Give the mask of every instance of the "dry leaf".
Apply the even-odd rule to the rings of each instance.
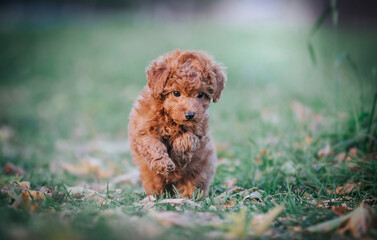
[[[30,182],[26,181],[19,182],[18,180],[13,181],[19,186],[23,188],[28,189],[30,188]]]
[[[59,163],[62,169],[63,169],[74,175],[84,176],[92,174],[94,174],[100,179],[107,178],[114,175],[114,171],[115,167],[114,166],[106,167],[103,165],[102,160],[92,157],[87,156],[87,157],[80,159],[78,164],[73,164],[65,162],[61,162]]]
[[[181,206],[185,204],[187,204],[191,206],[201,208],[201,205],[190,200],[185,198],[181,198],[179,199],[164,199],[159,202],[159,203],[175,205],[175,206],[177,205]]]
[[[306,136],[305,138],[305,142],[308,146],[309,145],[312,143],[312,138],[308,136]]]
[[[253,235],[257,237],[263,235],[268,229],[272,223],[275,219],[280,213],[284,208],[281,206],[279,205],[269,211],[265,214],[259,215],[253,218],[251,222],[251,227],[253,231]]]
[[[373,205],[374,204],[377,202],[377,198],[372,198],[374,199],[366,199],[362,200],[362,203],[365,204]]]
[[[306,232],[313,233],[319,233],[331,231],[338,228],[338,233],[343,235],[348,232],[352,233],[353,237],[359,238],[365,235],[369,230],[371,226],[373,215],[373,209],[367,205],[362,204],[357,208],[348,214],[310,227],[305,230]]]
[[[371,226],[373,217],[372,214],[373,209],[367,205],[361,204],[358,208],[353,211],[353,213],[350,218],[338,232],[342,234],[347,233],[345,232],[350,231],[355,238],[359,238],[365,235],[369,230]]]
[[[337,215],[340,216],[345,215],[347,209],[346,206],[333,206],[331,207],[333,212]]]
[[[293,112],[294,113],[296,118],[299,122],[303,122],[305,121],[313,115],[311,114],[313,114],[311,109],[305,106],[301,103],[298,101],[292,101],[291,104],[291,108]]]
[[[170,211],[159,212],[152,210],[148,210],[148,214],[154,218],[162,225],[166,227],[176,226],[189,227],[194,227],[198,222],[196,221],[200,218],[195,214],[190,213],[192,212],[186,211],[183,213],[174,212]],[[207,218],[206,221],[208,221]]]
[[[109,181],[109,185],[113,186],[116,185],[133,185],[137,184],[140,180],[139,174],[140,174],[138,170],[136,169],[132,171],[125,174],[119,175],[115,177]]]
[[[331,150],[330,145],[327,144],[324,148],[320,149],[317,154],[318,157],[324,157],[328,155],[329,155],[330,151]]]
[[[4,173],[8,175],[22,176],[26,173],[25,172],[21,167],[18,167],[11,163],[8,163],[4,166],[3,171]]]
[[[155,204],[156,198],[154,196],[150,195],[144,198],[144,199],[139,202],[141,203],[136,203],[133,205],[138,206],[143,206],[143,209],[149,209],[153,208],[156,203]]]
[[[354,157],[358,157],[358,152],[357,148],[351,148],[349,151],[349,155]]]
[[[13,129],[11,127],[7,126],[1,126],[0,131],[0,140],[5,142],[8,141],[12,136],[13,138],[14,133]]]
[[[226,183],[224,183],[227,188],[234,187],[238,180],[235,176],[234,178],[229,179],[224,182]]]
[[[229,209],[234,207],[237,203],[238,202],[232,201],[226,201],[226,203],[221,206],[223,209]]]
[[[244,239],[249,235],[250,227],[246,224],[248,224],[247,214],[245,209],[240,209],[242,210],[238,213],[233,213],[229,215],[231,221],[230,223],[226,223],[224,226],[227,230],[225,234],[226,237],[228,238],[235,239],[233,238],[240,239]]]
[[[262,201],[263,196],[262,196],[261,192],[257,191],[255,191],[251,193],[245,196],[245,194],[243,200],[244,202],[247,199],[252,199],[254,201]]]
[[[245,189],[235,186],[233,186],[231,187],[221,194],[215,197],[214,200],[215,203],[220,205],[224,204],[228,197],[235,193],[237,193],[245,190]]]
[[[343,162],[344,161],[346,157],[346,153],[342,152],[340,152],[335,158],[335,160],[339,163]]]
[[[361,184],[361,182],[357,183],[359,184],[351,183],[347,183],[346,185],[342,186],[337,186],[336,190],[335,191],[336,194],[342,195],[351,193],[351,192],[360,190]]]

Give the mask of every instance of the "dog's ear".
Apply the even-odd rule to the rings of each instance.
[[[152,92],[152,96],[157,99],[160,99],[163,91],[166,84],[169,73],[169,68],[167,64],[163,62],[159,62],[155,61],[147,68],[147,76],[148,86],[151,90]]]
[[[224,71],[222,66],[216,63],[212,65],[212,72],[213,72],[215,76],[214,77],[215,82],[214,85],[213,102],[216,103],[220,97],[221,95],[222,90],[225,88],[225,84],[227,79],[227,77]]]

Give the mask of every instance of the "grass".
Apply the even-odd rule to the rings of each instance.
[[[368,158],[372,152],[376,152],[377,142],[371,149],[365,135],[376,136],[376,119],[371,112],[377,82],[371,73],[376,66],[376,33],[345,30],[320,29],[311,40],[316,52],[317,65],[313,66],[306,45],[310,27],[277,25],[248,25],[234,26],[201,20],[186,22],[170,22],[120,14],[112,16],[98,16],[90,18],[60,19],[48,22],[13,25],[0,24],[0,117],[1,135],[0,167],[10,162],[24,169],[23,177],[0,175],[0,187],[4,189],[14,179],[29,181],[33,190],[45,186],[53,190],[53,194],[40,204],[36,212],[10,208],[8,194],[0,194],[0,236],[5,239],[30,238],[138,239],[155,238],[190,239],[194,236],[204,238],[215,232],[215,238],[223,238],[230,229],[242,229],[232,235],[237,238],[246,238],[248,229],[242,227],[244,222],[252,221],[256,214],[265,213],[279,204],[285,207],[264,238],[308,238],[329,237],[334,233],[305,234],[302,229],[337,216],[331,209],[318,207],[317,201],[343,198],[329,205],[346,204],[351,210],[364,199],[377,198],[377,160]],[[206,50],[227,67],[228,84],[219,103],[211,105],[211,133],[218,149],[219,163],[209,197],[204,200],[196,200],[201,209],[185,204],[178,209],[168,204],[157,203],[154,210],[146,210],[138,204],[146,197],[140,184],[108,185],[115,176],[132,171],[135,167],[124,143],[127,139],[127,119],[133,102],[145,84],[145,66],[158,56],[175,48]],[[185,216],[184,212],[204,213],[223,220],[232,219],[226,226],[161,227],[153,214],[169,210]],[[112,176],[100,178],[94,170],[88,174],[76,174],[62,169],[60,163],[65,162],[72,164],[83,163],[89,157],[102,168],[113,168]],[[263,197],[261,202],[243,201],[243,195],[231,194],[229,199],[217,200],[232,180],[234,185],[247,189],[258,187]],[[97,189],[109,203],[100,205],[98,199],[73,195],[73,186],[83,186],[88,189]],[[335,191],[338,186],[360,182],[360,188],[347,194],[349,200]],[[351,57],[358,71],[346,61],[335,60],[344,53]],[[318,158],[318,151],[330,145],[330,153]],[[335,161],[338,153],[345,153],[349,160]],[[372,229],[369,236],[376,237],[376,231]],[[357,154],[351,154],[351,148],[357,149]],[[334,43],[335,34],[341,41]],[[196,217],[181,221],[192,222]],[[122,151],[115,146],[125,146]],[[86,166],[74,165],[79,169]]]

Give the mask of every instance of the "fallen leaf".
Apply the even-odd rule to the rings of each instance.
[[[346,185],[342,186],[337,186],[336,190],[335,191],[336,194],[342,195],[351,193],[351,192],[360,190],[361,184],[361,182],[357,183],[359,184],[351,183],[347,183]]]
[[[335,160],[339,163],[343,162],[344,161],[346,157],[346,153],[342,152],[338,153],[338,154],[335,158]]]
[[[237,203],[238,202],[232,201],[226,201],[225,204],[224,203],[221,207],[224,209],[229,209],[234,207]]]
[[[358,157],[358,152],[357,148],[351,148],[349,151],[349,155],[354,157]]]
[[[253,235],[257,237],[260,236],[262,236],[268,229],[272,223],[275,219],[280,213],[284,208],[281,206],[279,205],[269,211],[265,214],[259,215],[253,218],[251,222],[251,227],[253,231]]]
[[[377,198],[372,198],[374,199],[366,199],[362,200],[362,203],[372,205],[376,203],[377,202]]]
[[[140,201],[141,202],[134,205],[139,206],[143,206],[144,209],[150,209],[154,207],[157,203],[161,204],[169,204],[177,207],[182,206],[186,204],[190,206],[195,207],[201,208],[201,205],[191,200],[185,198],[173,199],[164,199],[158,202],[156,200],[156,198],[150,195]]]
[[[337,215],[340,216],[345,215],[347,207],[346,209],[346,206],[333,206],[331,207],[333,212]]]
[[[321,157],[325,157],[325,156],[329,155],[330,151],[331,150],[330,145],[327,144],[326,146],[318,151],[317,156],[321,158]]]
[[[154,202],[156,202],[156,198],[154,196],[150,195],[144,198],[144,199],[139,202],[141,203],[136,203],[133,205],[138,206],[143,206],[143,209],[149,209],[153,208],[156,203]]]
[[[249,222],[247,215],[247,213],[245,209],[240,209],[242,210],[238,213],[230,213],[229,217],[231,221],[230,223],[226,223],[223,227],[226,228],[225,236],[228,238],[232,239],[236,238],[237,239],[245,239],[249,234],[250,228],[248,224]]]
[[[359,238],[365,235],[369,230],[371,226],[372,220],[374,214],[372,208],[362,203],[360,206],[353,211],[345,215],[339,217],[307,228],[305,231],[311,233],[321,233],[331,231],[337,229],[339,234],[344,235],[348,232],[352,233],[353,237]]]
[[[214,202],[217,204],[221,205],[225,203],[225,202],[232,194],[240,192],[245,190],[245,189],[240,187],[234,186],[232,186],[224,192],[219,195],[215,197],[214,198]]]
[[[16,180],[15,183],[19,186],[23,188],[28,189],[30,188],[30,182],[26,181],[24,181],[20,182]]]
[[[234,187],[235,183],[236,184],[238,180],[235,176],[234,178],[229,179],[224,182],[226,183],[224,183],[227,188]]]
[[[14,133],[13,129],[11,127],[7,126],[1,126],[0,129],[0,140],[5,142],[9,140],[9,139],[13,137]]]
[[[308,136],[306,136],[305,138],[305,142],[308,146],[309,145],[312,143],[312,138]]]
[[[169,211],[158,212],[154,210],[149,210],[147,214],[154,218],[162,225],[166,227],[178,226],[187,227],[203,226],[207,226],[211,225],[213,226],[222,224],[224,221],[214,214],[210,213],[200,213],[202,212],[195,213],[187,210],[181,213],[177,212]]]
[[[307,120],[313,114],[311,109],[305,106],[301,103],[300,102],[295,100],[291,102],[291,109],[295,115],[296,119],[300,122],[303,122]]]
[[[22,176],[26,173],[25,172],[21,167],[18,167],[11,163],[8,163],[4,166],[3,171],[4,173],[8,175]]]
[[[348,231],[350,231],[355,238],[359,238],[365,235],[369,230],[371,226],[373,217],[372,215],[373,209],[367,205],[361,204],[357,209],[356,208],[348,221],[347,221],[343,227],[338,230],[339,234],[344,234]]]
[[[106,167],[104,165],[101,159],[96,158],[88,156],[80,159],[78,164],[74,164],[65,162],[61,162],[59,163],[62,169],[63,169],[72,174],[80,176],[86,176],[92,174],[96,176],[100,179],[107,178],[114,175],[114,166]]]
[[[187,204],[191,206],[201,208],[201,205],[190,200],[185,198],[181,198],[179,199],[164,199],[160,201],[159,202],[159,203],[164,204],[178,205],[181,206],[185,204]]]
[[[119,175],[115,177],[109,181],[109,185],[113,186],[116,185],[134,185],[140,182],[139,172],[136,168],[135,170],[129,172],[125,174]]]
[[[263,196],[262,196],[261,192],[257,191],[255,191],[251,193],[246,195],[245,197],[244,195],[243,201],[247,200],[245,199],[250,199],[254,201],[262,201]]]

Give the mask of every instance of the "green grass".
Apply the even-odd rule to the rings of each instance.
[[[108,182],[117,175],[129,172],[134,168],[129,152],[112,149],[113,144],[126,142],[128,117],[133,101],[146,83],[145,68],[151,60],[172,49],[204,49],[227,67],[228,83],[218,104],[213,104],[210,109],[211,134],[218,147],[219,162],[209,198],[195,201],[201,205],[200,209],[185,205],[179,210],[167,204],[157,204],[154,211],[176,211],[181,213],[187,210],[213,214],[223,220],[229,219],[231,214],[246,211],[246,222],[259,213],[265,213],[277,204],[284,205],[284,209],[271,227],[279,238],[308,238],[329,237],[329,233],[322,233],[318,236],[291,230],[295,225],[304,228],[336,217],[332,210],[317,207],[312,201],[328,200],[343,196],[326,192],[349,182],[361,183],[361,188],[346,195],[352,199],[337,201],[334,205],[345,203],[352,208],[363,200],[377,197],[377,163],[375,159],[365,160],[369,153],[376,152],[377,142],[371,150],[366,139],[374,94],[377,88],[376,78],[371,73],[376,66],[377,33],[323,28],[311,40],[317,55],[317,66],[313,66],[306,46],[310,28],[289,26],[255,25],[234,26],[198,20],[186,23],[180,22],[175,23],[119,14],[112,16],[99,16],[88,19],[63,19],[41,24],[23,24],[11,26],[0,23],[0,119],[1,135],[0,167],[10,162],[24,169],[26,174],[21,178],[0,173],[0,187],[4,188],[13,179],[29,181],[33,190],[45,186],[57,191],[40,204],[38,211],[32,212],[10,208],[8,194],[0,194],[0,237],[13,239],[26,237],[30,238],[131,239],[159,238],[186,239],[206,237],[209,232],[219,231],[221,239],[227,228],[216,226],[184,227],[161,227],[150,212],[137,205],[146,196],[139,183],[108,187]],[[100,179],[93,173],[83,177],[60,169],[60,162],[75,163],[86,156],[96,157],[105,167],[114,166],[113,176]],[[228,209],[222,209],[223,202],[216,202],[217,197],[226,190],[225,182],[235,178],[235,185],[248,189],[255,186],[264,191],[262,202],[242,202],[243,197],[234,193],[231,197],[235,206]],[[112,202],[100,207],[94,199],[76,199],[69,194],[66,187],[83,186],[96,189]],[[303,120],[299,122],[291,105],[296,101],[307,109]],[[334,160],[338,153],[348,153],[351,148],[356,148],[359,154],[339,163]],[[330,144],[332,154],[319,158],[317,152]],[[357,67],[357,73],[351,63],[338,57],[347,52]],[[84,148],[95,140],[102,141],[98,148]],[[370,128],[376,132],[376,117]],[[10,137],[5,136],[6,128],[12,132]],[[377,237],[375,230],[368,234]],[[121,188],[121,193],[115,193],[116,188]],[[110,150],[102,145],[109,144]]]

